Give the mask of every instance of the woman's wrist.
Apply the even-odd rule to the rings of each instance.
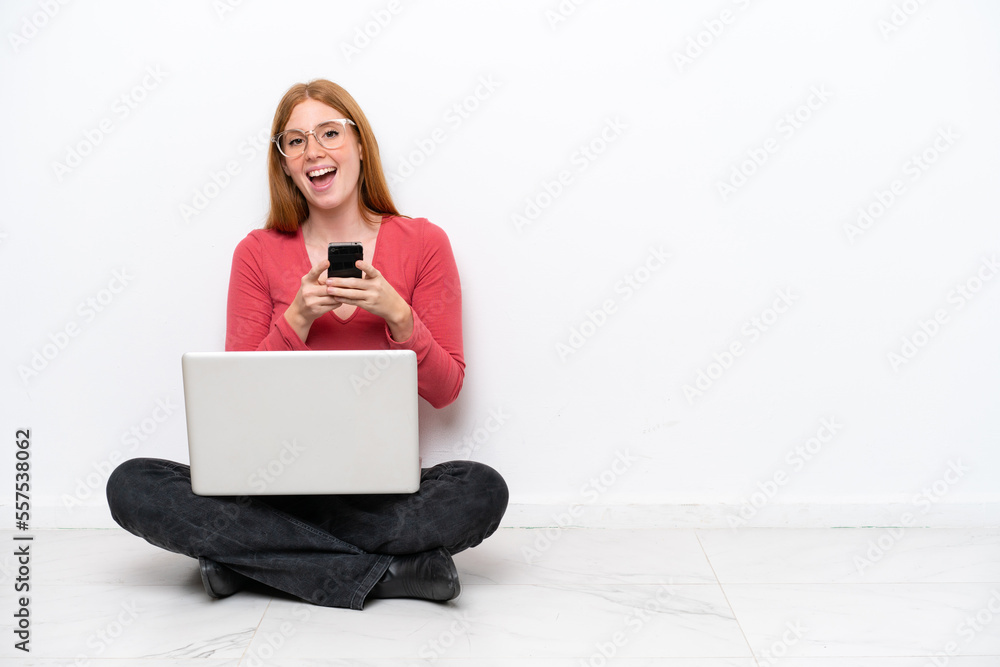
[[[401,342],[405,341],[412,335],[413,329],[413,316],[410,306],[400,298],[401,305],[394,314],[386,319],[392,339],[396,342]]]
[[[306,319],[298,309],[294,300],[286,310],[283,316],[288,324],[298,336],[304,344],[311,326],[311,322]]]

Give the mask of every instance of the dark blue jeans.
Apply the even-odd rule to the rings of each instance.
[[[367,594],[385,573],[393,556],[412,554],[443,547],[453,554],[477,545],[496,530],[508,504],[508,489],[502,477],[490,467],[473,461],[450,461],[422,471],[420,489],[414,494],[208,497],[192,493],[189,466],[161,459],[139,458],[123,462],[108,478],[107,496],[113,519],[123,528],[163,549],[197,558],[206,557],[252,579],[318,605],[362,609]]]

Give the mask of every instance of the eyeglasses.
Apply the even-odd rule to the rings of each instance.
[[[343,145],[347,132],[346,128],[348,124],[357,126],[354,122],[348,119],[334,119],[317,125],[314,129],[308,132],[296,129],[287,130],[278,134],[271,138],[278,148],[281,154],[287,158],[297,158],[305,153],[308,141],[308,135],[312,134],[319,145],[328,149],[336,149]]]

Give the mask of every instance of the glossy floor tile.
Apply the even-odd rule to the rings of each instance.
[[[774,529],[699,531],[697,535],[721,583],[797,583],[1000,582],[1000,527],[986,528],[936,529],[899,528],[815,529],[786,530]]]
[[[284,657],[308,657],[322,655],[323,647],[335,641],[340,657],[451,659],[485,656],[497,658],[557,658],[567,656],[668,657],[749,656],[747,645],[718,585],[689,585],[669,588],[657,585],[608,586],[592,585],[532,585],[468,585],[459,600],[445,605],[433,605],[411,600],[373,601],[362,614],[318,608],[306,614],[297,602],[274,601],[258,634],[265,641],[282,637],[281,626],[288,628],[281,652]],[[251,650],[261,644],[256,638]]]
[[[857,529],[619,530],[551,529],[503,529],[479,547],[455,556],[463,581],[463,596],[445,605],[412,600],[372,600],[363,612],[315,607],[259,587],[216,602],[203,594],[195,560],[162,551],[120,530],[37,531],[31,544],[30,585],[31,654],[16,650],[9,626],[0,649],[0,667],[122,667],[226,667],[350,665],[364,667],[412,666],[629,667],[988,667],[1000,666],[1000,529]],[[19,606],[15,591],[20,565],[9,548],[0,557],[0,614],[9,620]],[[14,544],[10,531],[0,537]]]

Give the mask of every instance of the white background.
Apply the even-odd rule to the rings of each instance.
[[[1000,173],[1000,10],[991,2],[617,2],[337,2],[5,3],[0,11],[3,150],[0,266],[3,288],[2,434],[32,429],[32,500],[36,525],[110,525],[102,490],[112,462],[141,455],[187,461],[179,355],[223,348],[229,263],[236,243],[263,222],[267,204],[264,146],[274,108],[289,85],[314,78],[333,79],[354,94],[372,123],[397,205],[405,215],[430,218],[450,235],[463,281],[467,375],[462,397],[441,412],[421,405],[425,462],[471,457],[500,469],[511,487],[511,520],[558,521],[553,511],[625,508],[721,526],[742,517],[788,524],[891,521],[908,508],[926,523],[994,519],[1000,514],[998,397],[1000,297],[997,179]],[[861,207],[879,214],[852,234]],[[13,501],[12,469],[0,497]],[[700,370],[714,377],[695,396]],[[815,452],[807,462],[793,451],[807,445]],[[735,341],[743,345],[740,356],[723,355]],[[671,258],[647,265],[655,249]]]

